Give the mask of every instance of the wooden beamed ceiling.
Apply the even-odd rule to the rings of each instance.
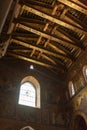
[[[10,36],[10,40],[8,48],[6,54],[10,56],[40,65],[41,65],[49,69],[50,69],[62,72],[67,71],[71,65],[75,62],[80,54],[83,53],[86,47],[87,31],[87,8],[85,4],[80,0],[29,0],[20,0],[17,5],[18,10],[17,8],[16,15],[10,20],[12,21],[7,32],[3,32],[5,33],[6,36],[6,33]]]

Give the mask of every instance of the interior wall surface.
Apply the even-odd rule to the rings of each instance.
[[[67,78],[67,83],[66,83],[68,95],[67,101],[68,111],[70,114],[70,126],[71,130],[73,130],[75,125],[76,125],[75,119],[77,116],[81,116],[85,121],[87,126],[87,79],[85,78],[83,69],[85,65],[86,67],[87,63],[87,50],[86,50],[77,61],[71,68],[68,73]],[[69,88],[69,81],[72,81],[73,85],[74,85],[75,93],[72,97],[70,97]]]
[[[57,76],[55,79],[55,77],[48,74],[49,75],[45,75],[45,73],[41,72],[41,69],[39,72],[39,69],[34,70],[30,70],[29,68],[29,64],[26,65],[26,62],[24,65],[23,63],[18,61],[19,60],[14,60],[9,62],[9,60],[0,60],[0,129],[3,130],[19,130],[24,127],[26,126],[30,126],[36,130],[46,130],[44,129],[53,130],[64,130],[68,128],[68,124],[66,119],[65,119],[63,114],[64,104],[63,90],[64,86],[65,83],[60,81],[60,80]],[[20,84],[23,78],[27,76],[34,76],[38,81],[40,85],[41,93],[41,108],[36,108],[20,105],[18,103],[19,92],[20,88]]]

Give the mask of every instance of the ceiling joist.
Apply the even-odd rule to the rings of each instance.
[[[20,17],[16,18],[18,19],[14,18],[14,21],[21,22],[19,21],[23,21],[27,23],[34,23],[44,25],[46,24],[46,21],[43,21],[31,18],[23,17],[22,16]]]
[[[20,41],[16,39],[11,39],[11,42],[13,42],[19,45],[29,48],[37,50],[43,53],[45,53],[51,55],[55,57],[59,57],[57,58],[61,57],[65,57],[70,58],[68,57],[67,56],[66,54],[56,53],[55,51],[55,53],[51,51],[49,51],[45,49],[43,49],[34,45],[32,45],[28,43],[26,43],[22,41]]]
[[[69,7],[81,12],[81,13],[85,13],[83,14],[87,15],[87,9],[86,9],[83,7],[79,5],[78,5],[75,3],[68,0],[56,0],[59,2],[63,3],[65,5],[69,6]]]
[[[79,31],[81,33],[87,33],[86,31],[81,28],[75,26],[67,23],[67,22],[60,20],[50,15],[44,13],[32,7],[30,7],[26,5],[25,4],[22,8],[23,11],[24,9],[39,16],[48,20],[52,22],[58,24],[56,25],[60,25],[70,29],[74,31],[78,31],[77,32]]]
[[[86,23],[87,7],[82,5],[80,1],[81,0],[29,0],[19,0],[18,4],[19,10],[18,8],[16,12],[14,12],[15,15],[11,17],[10,15],[12,10],[10,11],[5,25],[3,29],[3,32],[1,36],[1,43],[0,48],[1,46],[1,53],[3,50],[2,46],[3,47],[7,46],[6,49],[4,48],[6,54],[7,52],[7,56],[11,56],[19,59],[24,60],[29,62],[29,64],[32,63],[43,66],[44,67],[53,71],[58,72],[60,71],[63,72],[69,68],[77,59],[80,54],[83,53],[86,47],[86,34],[87,36]],[[9,40],[8,44],[4,44],[6,40],[8,40],[9,38]],[[11,24],[11,26],[9,26],[9,25],[9,20]],[[3,35],[4,33],[10,35]]]
[[[7,54],[14,57],[18,59],[20,59],[30,62],[40,65],[46,67],[50,69],[54,69],[58,71],[60,71],[60,68],[62,71],[62,69],[65,70],[65,66],[63,69],[63,65],[62,67],[61,65],[59,69],[59,65],[58,67],[54,65],[54,66],[40,61],[34,60],[36,59],[30,59],[30,58],[19,55],[15,54],[11,52],[8,52]]]
[[[50,58],[46,55],[45,54],[41,54],[41,57],[51,62],[52,64],[57,65],[57,64],[54,60]]]
[[[19,23],[18,24],[17,22],[16,27],[21,28],[25,30],[33,33],[37,35],[41,36],[50,40],[50,41],[54,41],[58,43],[59,43],[66,45],[64,44],[69,45],[76,47],[75,46],[80,48],[79,44],[73,43],[66,40],[62,38],[60,39],[46,33],[35,29],[26,25]]]

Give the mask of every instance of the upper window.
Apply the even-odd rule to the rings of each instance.
[[[19,99],[18,103],[22,105],[30,106],[35,107],[39,107],[40,109],[40,86],[38,82],[34,77],[30,76],[29,76],[27,77],[26,77],[22,80],[20,88]]]
[[[70,81],[69,84],[69,89],[70,97],[72,97],[75,93],[75,89],[72,81]]]
[[[34,106],[35,108],[35,98],[36,100],[35,96],[36,98],[36,93],[35,88],[32,83],[28,82],[26,82],[22,84],[20,88],[19,102],[19,104],[30,106]]]
[[[83,74],[86,81],[87,81],[87,66],[84,66],[83,69]]]

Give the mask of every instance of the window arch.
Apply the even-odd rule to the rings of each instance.
[[[36,107],[40,108],[40,86],[38,81],[32,76],[28,76],[24,78],[21,82],[20,91],[19,95],[19,99],[18,103],[22,105],[31,106],[32,107]]]
[[[72,81],[70,81],[69,84],[69,92],[71,98],[74,94],[75,96],[75,89]]]
[[[87,65],[83,67],[83,74],[86,82],[87,82]]]
[[[35,130],[33,128],[29,126],[26,126],[21,129],[19,130]]]

